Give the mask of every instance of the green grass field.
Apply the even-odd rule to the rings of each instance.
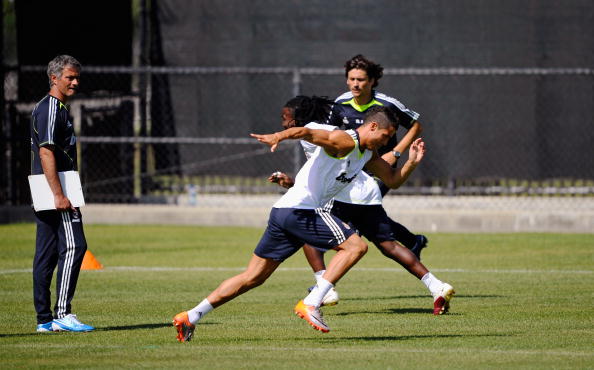
[[[301,251],[291,258],[262,286],[213,311],[200,322],[192,342],[177,343],[171,321],[173,315],[194,306],[223,280],[243,270],[261,234],[262,229],[150,226],[85,226],[89,248],[106,268],[100,271],[82,271],[72,309],[83,322],[98,328],[92,333],[36,333],[32,294],[31,264],[34,251],[34,224],[0,225],[0,359],[2,368],[108,368],[131,367],[171,368],[339,368],[343,369],[378,368],[594,368],[594,235],[524,234],[428,234],[430,245],[423,253],[423,261],[437,277],[452,284],[457,292],[448,315],[432,316],[432,299],[423,284],[372,247],[364,258],[336,287],[342,297],[339,305],[322,310],[332,331],[326,334],[315,331],[291,312],[294,304],[306,295],[306,288],[314,282]]]

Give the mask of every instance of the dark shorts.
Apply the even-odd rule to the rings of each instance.
[[[377,245],[382,242],[396,240],[392,226],[392,221],[386,213],[382,205],[362,205],[345,203],[334,200],[333,203],[331,213],[358,230],[358,232],[372,242]]]
[[[258,256],[262,258],[268,258],[278,261],[283,261],[292,255],[306,244],[323,251],[331,249],[341,244],[354,234],[354,230],[335,216],[327,212],[319,210],[284,208],[272,208],[267,227],[254,252]]]

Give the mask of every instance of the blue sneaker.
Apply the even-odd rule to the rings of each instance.
[[[38,332],[51,332],[53,331],[52,326],[52,321],[49,322],[41,324],[38,324],[36,330]]]
[[[420,255],[422,249],[427,247],[428,241],[428,239],[423,235],[416,235],[416,237],[417,241],[415,245],[411,250],[412,253],[416,255],[420,262],[421,258]]]
[[[93,331],[95,328],[91,326],[81,323],[74,314],[68,314],[68,315],[60,319],[53,320],[52,325],[52,329],[55,331],[65,331],[80,332],[84,332]]]

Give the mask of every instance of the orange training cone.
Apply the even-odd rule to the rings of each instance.
[[[81,270],[96,270],[103,269],[103,266],[95,257],[89,250],[87,250],[83,259]]]

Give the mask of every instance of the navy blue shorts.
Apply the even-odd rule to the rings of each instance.
[[[380,242],[397,240],[393,231],[392,222],[386,213],[382,205],[360,205],[341,202],[334,200],[331,213],[358,230],[358,232],[372,242],[378,246]]]
[[[254,252],[259,257],[272,259],[276,261],[283,261],[295,253],[305,244],[309,245],[319,250],[326,251],[340,245],[355,233],[347,224],[328,212],[319,210],[286,208],[272,208],[267,227]]]

